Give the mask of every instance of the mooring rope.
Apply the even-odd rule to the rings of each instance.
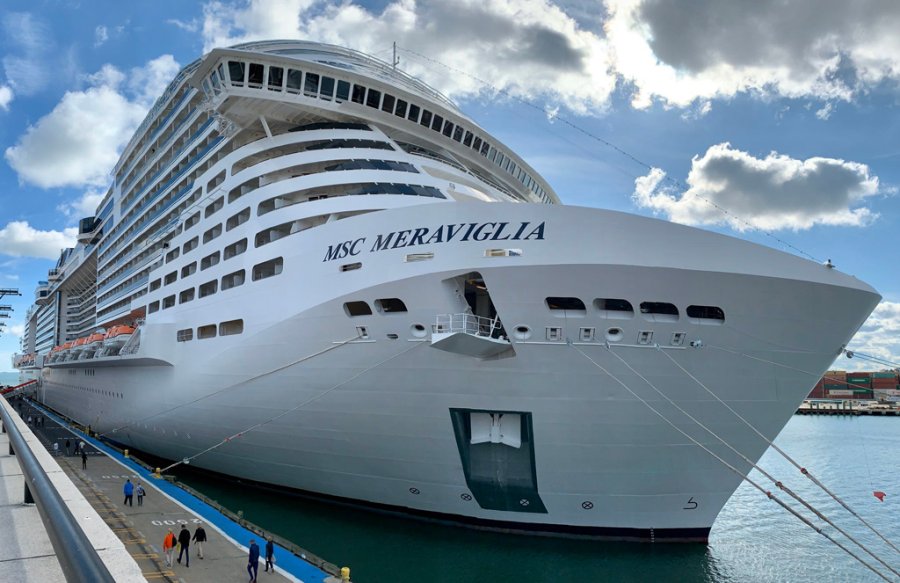
[[[813,506],[808,502],[738,450],[715,432],[682,408],[673,400],[633,367],[612,349],[613,345],[606,345],[610,353],[662,397],[688,418],[715,438],[768,479],[777,487],[817,516],[824,522],[835,529],[885,567],[900,578],[900,573],[885,561]],[[662,353],[678,366],[678,363],[657,344],[656,347],[658,352]]]
[[[408,348],[373,365],[368,367],[360,372],[291,408],[281,412],[274,416],[254,424],[247,428],[226,437],[217,443],[193,455],[171,464],[161,469],[160,473],[167,471],[182,464],[188,464],[193,460],[251,432],[277,420],[323,397],[333,391],[351,382],[366,373],[418,347],[423,342],[415,342]]]
[[[620,385],[630,394],[666,423],[698,447],[702,449],[737,475],[798,519],[841,549],[884,580],[890,582],[888,578],[865,560],[794,509],[771,492],[764,488],[754,480],[680,428],[658,410],[632,390],[622,381],[569,341],[568,344],[595,366]]]
[[[241,386],[247,383],[277,372],[287,368],[304,362],[333,350],[341,347],[362,337],[358,334],[346,340],[334,343],[323,349],[288,363],[225,387],[197,398],[191,401],[179,404],[175,406],[112,429],[98,435],[102,437],[110,435],[127,428],[147,421],[154,418],[196,403],[220,394],[224,392]]]
[[[776,451],[834,500],[854,516],[896,552],[900,553],[900,549],[884,535],[867,521],[838,496],[829,489],[810,472],[796,461],[787,453],[766,437],[749,422],[688,371],[666,354],[676,365],[698,384],[764,440]],[[704,344],[703,346],[746,357],[751,359],[816,376],[817,374],[794,367],[722,347]]]

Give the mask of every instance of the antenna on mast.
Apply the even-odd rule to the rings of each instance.
[[[395,71],[398,64],[399,64],[400,60],[397,54],[397,46],[395,41],[394,40],[392,47],[393,47],[392,66],[392,67]]]

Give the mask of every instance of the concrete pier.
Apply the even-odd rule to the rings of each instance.
[[[46,527],[39,514],[38,508],[33,504],[25,504],[25,479],[16,455],[10,454],[8,427],[0,435],[0,528],[0,581],[49,583],[66,581]],[[17,415],[6,399],[0,397],[0,405],[12,413],[12,418],[33,453],[92,545],[116,581],[144,581],[141,570],[122,542],[75,486],[31,430],[26,421]]]
[[[264,556],[265,538],[239,524],[186,491],[163,479],[156,478],[145,468],[102,443],[70,427],[61,419],[35,404],[22,401],[22,416],[44,417],[44,425],[32,428],[46,455],[56,452],[52,458],[76,490],[89,502],[103,526],[113,533],[139,568],[141,580],[195,582],[248,581],[247,562],[249,541],[254,538]],[[294,555],[281,546],[276,544],[275,553],[276,561],[274,574],[264,572],[265,562],[261,555],[258,575],[268,581],[289,581],[311,583],[335,582],[339,579]],[[201,523],[206,532],[208,541],[203,545],[203,559],[199,558],[197,546],[192,542],[189,548],[190,560],[174,561],[171,567],[167,566],[162,549],[163,540],[169,529],[178,537],[182,525],[186,526],[192,536]],[[136,495],[130,505],[125,506],[123,488],[126,481],[143,484],[146,494],[140,505]],[[75,446],[83,441],[87,457],[83,468],[81,454],[75,454]],[[62,580],[47,576],[40,581]],[[65,444],[68,439],[70,446],[67,453]],[[176,549],[175,560],[180,555]],[[43,552],[38,549],[31,554]]]

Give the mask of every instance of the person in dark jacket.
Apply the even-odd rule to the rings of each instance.
[[[133,506],[133,501],[134,485],[128,478],[123,488],[124,496],[124,500],[123,505]]]
[[[207,536],[205,530],[200,522],[195,530],[192,539],[196,544],[197,548],[197,556],[201,559],[203,559],[203,543],[207,541]]]
[[[82,470],[86,470],[87,459],[87,455],[84,449],[83,448],[81,453],[82,463]]]
[[[181,530],[178,537],[178,541],[180,545],[179,555],[177,561],[180,565],[183,555],[185,558],[185,566],[189,569],[189,547],[191,540],[191,535],[186,524],[182,523]]]
[[[269,537],[266,543],[265,548],[265,571],[267,572],[271,569],[274,574],[274,545],[272,537]]]
[[[250,583],[257,583],[258,566],[260,554],[260,550],[254,539],[250,540],[247,570],[250,577]]]

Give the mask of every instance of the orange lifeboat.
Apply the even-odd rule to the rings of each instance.
[[[109,329],[105,335],[103,343],[103,347],[112,349],[113,354],[118,354],[118,350],[130,339],[135,330],[133,327],[125,325],[118,325]]]
[[[87,336],[83,347],[83,351],[81,355],[81,359],[86,359],[94,357],[97,350],[102,347],[105,335],[101,333],[93,333]]]

